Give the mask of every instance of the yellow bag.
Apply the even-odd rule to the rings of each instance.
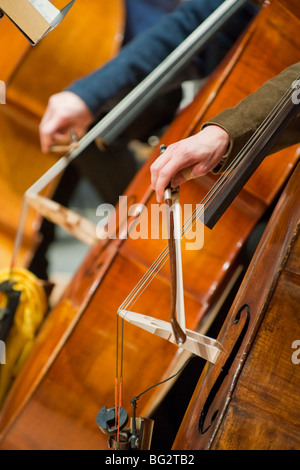
[[[25,361],[33,344],[34,339],[47,311],[47,297],[44,289],[40,281],[35,275],[23,268],[14,268],[12,271],[8,269],[0,271],[0,283],[9,280],[14,283],[13,289],[21,292],[20,299],[14,318],[12,326],[5,342],[6,354],[6,363],[0,365],[0,406],[2,406],[6,395],[14,379],[17,375]],[[6,307],[7,303],[7,296],[2,294],[0,300],[0,308]]]

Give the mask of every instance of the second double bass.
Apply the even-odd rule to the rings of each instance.
[[[0,18],[0,36],[1,46],[0,67],[1,73],[0,78],[6,85],[6,104],[0,107],[0,134],[1,140],[0,159],[1,185],[0,250],[1,256],[0,269],[7,268],[11,264],[12,251],[19,221],[24,192],[58,159],[56,154],[43,155],[40,148],[39,125],[50,96],[65,87],[72,81],[79,78],[83,73],[89,73],[117,54],[122,43],[125,21],[125,8],[123,0],[115,0],[108,6],[105,1],[95,3],[90,1],[76,2],[62,23],[33,48],[7,17]],[[39,230],[41,219],[35,210],[29,210],[23,234],[23,241],[19,255],[19,266],[28,267],[39,242]],[[87,55],[90,43],[99,43],[97,54]],[[47,188],[46,195],[52,195],[57,181],[52,186]],[[63,8],[67,2],[60,0],[55,3],[58,8]],[[105,23],[101,24],[105,16]],[[97,25],[91,29],[91,25]]]
[[[107,449],[107,439],[99,431],[96,424],[96,416],[100,407],[113,402],[116,310],[161,250],[162,241],[151,241],[151,250],[145,251],[145,240],[111,239],[105,246],[101,243],[91,250],[60,301],[49,315],[24,368],[13,387],[1,414],[1,449]],[[280,159],[267,159],[228,210],[213,232],[205,231],[205,245],[200,253],[186,252],[183,261],[185,285],[185,301],[187,312],[187,327],[204,331],[240,273],[241,249],[249,235],[281,189],[298,157],[294,148],[281,153]],[[268,7],[264,8],[258,18],[230,55],[226,62],[211,79],[193,103],[176,119],[162,139],[166,145],[196,132],[204,121],[215,114],[217,110],[234,104],[261,84],[295,61],[298,52],[292,23],[297,25],[295,10],[287,8],[286,3],[274,0]],[[129,403],[133,396],[172,374],[177,369],[181,353],[175,346],[126,324],[124,339],[124,390],[123,403]],[[145,314],[161,318],[169,313],[169,273],[165,267],[137,303],[136,308]],[[154,200],[149,181],[149,166],[158,153],[158,148],[125,192],[129,201],[149,206]],[[188,182],[182,190],[181,201],[185,203],[200,201],[215,179],[210,175],[198,180]],[[153,391],[144,396],[142,415],[151,415],[156,402]],[[271,37],[268,48],[261,49],[261,44]],[[276,47],[280,41],[285,54],[279,54]],[[256,60],[257,50],[261,50],[261,60]],[[232,232],[232,226],[239,226],[239,231]],[[241,82],[241,77],[248,77],[247,83]],[[286,33],[283,40],[281,35],[283,29]]]

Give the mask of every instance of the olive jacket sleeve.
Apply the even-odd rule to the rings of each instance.
[[[209,121],[205,123],[203,127],[210,124],[215,124],[220,126],[228,132],[231,138],[230,146],[227,153],[223,158],[219,166],[212,171],[215,173],[224,172],[236,155],[237,155],[284,94],[300,76],[300,61],[287,68],[278,75],[265,83],[255,92],[247,97],[234,107],[226,109]],[[271,152],[271,154],[300,142],[300,112],[289,126],[274,146]],[[295,91],[295,99],[300,101],[300,93]]]

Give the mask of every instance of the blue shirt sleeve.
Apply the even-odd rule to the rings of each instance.
[[[155,25],[144,32],[122,48],[118,56],[102,67],[72,84],[67,89],[75,93],[83,99],[95,117],[106,101],[114,97],[125,89],[128,90],[133,88],[151,72],[218,7],[222,4],[224,0],[190,0],[185,2],[174,12],[163,16]],[[214,68],[214,62],[219,61],[219,47],[227,51],[255,13],[256,9],[249,4],[238,12],[231,25],[219,35],[216,42],[200,56],[199,61],[200,72],[204,77]]]
[[[180,0],[125,0],[126,12],[125,30],[124,34],[123,45],[130,41],[139,34],[143,32],[153,25],[155,25],[162,15],[173,12],[179,5]]]

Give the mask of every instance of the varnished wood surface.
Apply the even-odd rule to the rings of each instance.
[[[73,81],[92,71],[114,56],[119,49],[123,37],[124,21],[124,9],[123,0],[116,0],[112,2],[84,0],[75,3],[62,23],[33,48],[7,17],[1,19],[0,36],[1,46],[0,69],[0,79],[6,82],[6,104],[0,106],[0,183],[1,187],[0,202],[0,269],[9,267],[11,261],[14,242],[19,223],[24,192],[57,161],[57,156],[53,154],[46,155],[41,153],[38,127],[51,95],[59,92]],[[34,210],[29,209],[24,230],[24,237],[18,259],[19,266],[27,267],[39,240],[38,232],[41,218]],[[64,0],[58,0],[55,5],[59,8],[66,6]],[[57,181],[52,187],[48,187],[45,194],[51,196]]]
[[[101,407],[114,405],[115,345],[116,310],[166,245],[166,240],[110,240],[104,248],[102,243],[91,250],[72,280],[61,300],[48,316],[27,362],[12,388],[0,416],[0,449],[107,449],[107,439],[96,426],[96,415]],[[297,149],[291,148],[268,160],[258,174],[254,176],[213,230],[205,230],[204,247],[199,251],[183,251],[183,271],[188,328],[200,328],[223,294],[226,287],[235,274],[245,242],[273,199],[280,191],[298,159]],[[229,60],[220,68],[197,98],[174,122],[163,137],[161,143],[168,145],[195,132],[215,111],[235,104],[237,100],[295,61],[295,48],[288,48],[296,33],[290,31],[291,17],[284,12],[279,2],[274,0],[269,10],[264,9],[259,20],[231,54]],[[123,405],[130,412],[129,403],[133,396],[177,371],[178,352],[175,346],[127,324],[125,328],[124,398]],[[287,52],[282,63],[270,61],[262,76],[256,73],[254,63],[247,69],[249,81],[243,93],[236,83],[244,83],[244,69],[253,56],[247,57],[247,48],[258,50],[269,37],[270,31],[263,38],[261,32],[265,23],[274,13],[274,36],[279,26],[288,32],[282,44]],[[167,319],[169,310],[169,275],[165,266],[150,287],[134,306],[135,311],[159,318]],[[128,203],[144,203],[148,209],[155,200],[150,185],[149,167],[159,152],[157,148],[127,189]],[[197,180],[189,181],[181,189],[181,203],[200,203],[215,179],[212,175]],[[140,414],[145,416],[155,403],[157,391],[152,391],[139,402]],[[277,52],[277,41],[268,43],[268,53],[271,59]],[[222,99],[218,108],[217,102],[219,93]]]
[[[300,320],[299,316],[300,294],[300,242],[299,231],[300,227],[299,188],[300,167],[299,164],[278,203],[257,250],[219,337],[225,352],[215,367],[207,366],[200,379],[173,446],[174,449],[274,450],[300,450],[300,414],[299,397],[300,367],[292,361],[292,344],[300,337]],[[238,312],[243,309],[241,324],[245,324],[246,312],[245,305],[249,312],[249,324],[239,348],[232,359],[232,365],[222,383],[217,388],[216,383],[222,368],[226,363],[241,330],[235,320]],[[201,427],[201,417],[204,413],[205,419]],[[210,396],[209,407],[205,408]]]

